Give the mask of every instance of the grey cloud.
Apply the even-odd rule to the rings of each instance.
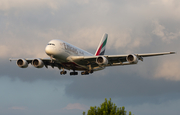
[[[148,77],[151,78],[151,76],[146,76],[146,78],[137,74],[123,74],[123,71],[127,71],[125,67],[120,67],[119,69],[108,71],[111,72],[104,76],[95,76],[97,75],[87,77],[85,78],[78,78],[71,84],[66,87],[66,94],[73,97],[78,98],[92,99],[95,98],[104,98],[108,97],[115,98],[122,98],[126,100],[126,101],[131,100],[132,102],[133,98],[135,100],[139,99],[140,100],[136,102],[138,103],[145,102],[156,102],[162,98],[168,99],[169,100],[171,96],[169,96],[166,94],[179,95],[180,91],[178,87],[179,87],[179,82],[170,81],[162,79],[147,79]],[[178,95],[175,97],[179,99]],[[150,97],[154,97],[155,98],[150,98]]]
[[[135,115],[142,114],[142,115],[145,114],[150,115],[159,113],[157,114],[175,114],[177,113],[179,109],[178,109],[180,101],[180,100],[172,100],[174,101],[170,101],[159,104],[144,104],[136,106],[137,105],[133,106],[126,106],[126,110],[131,110]],[[142,108],[140,109],[144,111],[139,111],[138,108]]]
[[[41,80],[37,80],[34,82],[22,82],[20,79],[16,78],[12,81],[8,76],[3,76],[5,77],[0,77],[0,81],[1,101],[0,106],[1,114],[13,114],[11,115],[25,114],[29,115],[33,113],[36,115],[41,114],[42,114],[46,115],[51,113],[55,115],[58,114],[63,114],[63,112],[60,108],[63,108],[70,103],[70,100],[73,104],[73,100],[69,99],[66,98],[63,91],[65,86],[68,82],[64,81],[63,82],[59,81],[54,81],[46,80],[48,81]],[[67,111],[63,111],[66,113],[68,113]],[[76,111],[75,114],[77,113]]]

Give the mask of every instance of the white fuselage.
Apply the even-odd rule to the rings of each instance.
[[[58,61],[60,63],[65,63],[70,62],[66,59],[70,56],[92,56],[94,55],[90,53],[79,48],[68,43],[61,40],[60,40],[54,39],[56,40],[51,40],[47,45],[45,49],[46,54],[52,58],[54,60]]]

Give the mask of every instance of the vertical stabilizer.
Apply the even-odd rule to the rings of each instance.
[[[100,43],[97,49],[95,54],[96,56],[100,55],[104,55],[105,51],[106,44],[107,42],[108,34],[105,33],[102,38]]]

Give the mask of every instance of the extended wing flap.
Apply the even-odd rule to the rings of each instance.
[[[126,57],[129,55],[108,55],[104,57],[108,57],[107,58],[110,64],[115,63],[119,63],[126,62]]]
[[[72,56],[69,58],[73,59],[71,60],[81,65],[94,64],[96,63],[96,58],[99,56]]]

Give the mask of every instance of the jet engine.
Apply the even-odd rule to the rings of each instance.
[[[106,59],[104,56],[100,56],[96,59],[96,63],[100,65],[107,65],[108,63],[107,57]]]
[[[40,59],[35,59],[32,61],[32,65],[36,68],[42,68],[44,65],[43,61]]]
[[[138,63],[138,59],[136,55],[132,54],[131,54],[127,56],[126,59],[129,63],[136,64]]]
[[[28,62],[24,59],[18,59],[16,64],[21,68],[27,68],[28,66]]]

